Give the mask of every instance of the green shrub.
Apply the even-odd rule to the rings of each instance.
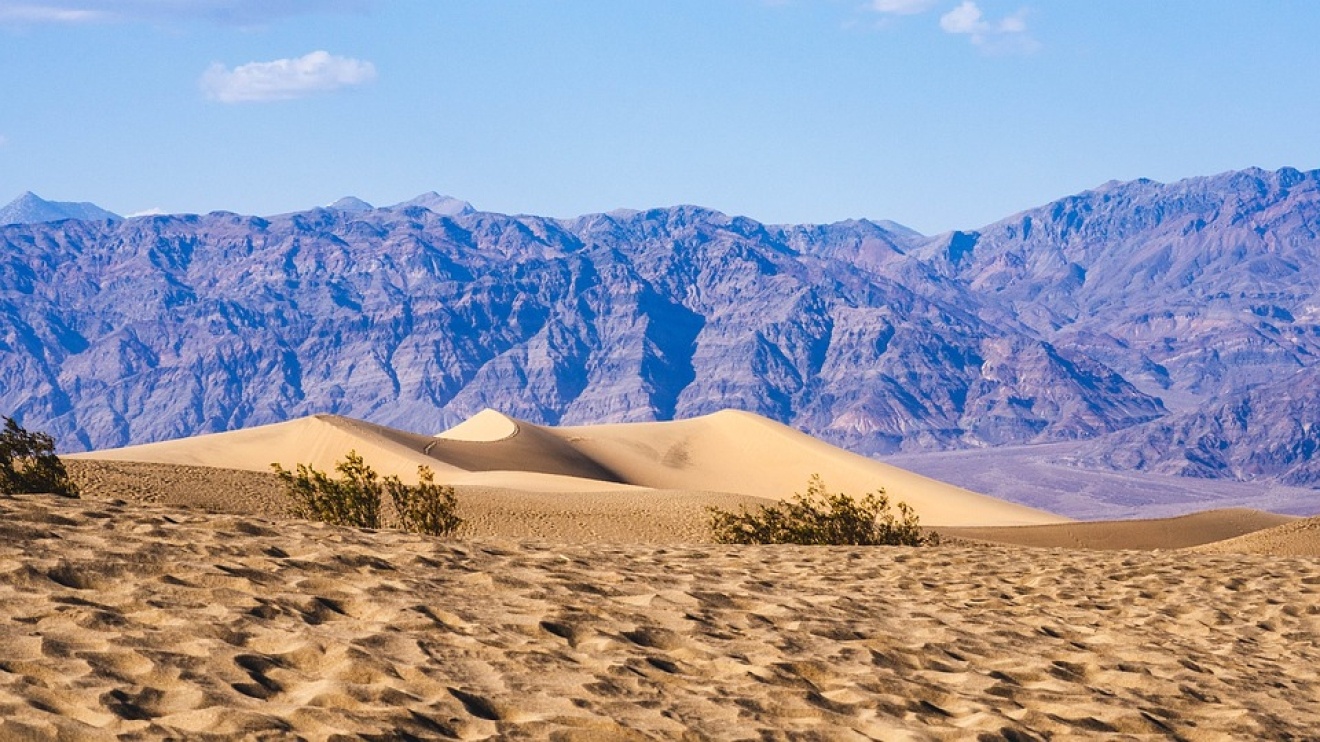
[[[381,524],[382,485],[378,476],[355,451],[350,451],[342,462],[335,467],[342,477],[335,480],[307,465],[297,464],[296,473],[285,470],[276,462],[271,466],[285,485],[287,494],[293,499],[292,512],[295,516],[337,525],[364,528],[379,528]]]
[[[337,525],[375,529],[383,526],[382,494],[388,491],[396,514],[396,527],[412,532],[433,535],[448,535],[462,523],[456,512],[456,500],[452,487],[434,484],[433,474],[428,467],[418,467],[420,485],[406,485],[395,476],[379,477],[354,450],[335,466],[341,477],[336,479],[307,465],[298,464],[295,472],[286,471],[277,462],[270,465],[281,480],[292,503],[291,512],[295,516]]]
[[[446,535],[456,530],[462,521],[456,514],[457,505],[453,487],[434,484],[433,474],[428,467],[418,466],[419,486],[404,485],[397,477],[387,477],[385,481],[401,528],[406,531],[431,535]]]
[[[828,492],[819,475],[812,475],[805,494],[795,494],[794,499],[772,506],[763,506],[755,513],[742,508],[737,513],[709,506],[711,532],[716,543],[737,544],[866,545],[898,545],[916,546],[938,544],[938,534],[922,534],[917,515],[905,502],[897,502],[897,517],[890,509],[889,501],[883,490],[866,494],[860,501],[846,494]]]
[[[70,480],[63,464],[55,454],[53,438],[43,433],[28,433],[13,418],[5,417],[4,429],[0,434],[0,493],[10,494],[33,493],[46,493],[75,498],[79,497],[78,487]]]

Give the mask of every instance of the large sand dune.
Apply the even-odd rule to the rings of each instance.
[[[858,495],[881,488],[893,499],[905,501],[917,511],[924,525],[1016,525],[1066,522],[1066,518],[979,494],[839,449],[777,423],[748,413],[728,411],[683,421],[554,428],[517,421],[488,410],[438,436],[424,436],[337,416],[319,415],[274,425],[78,455],[70,458],[189,465],[267,472],[274,461],[289,469],[301,462],[328,471],[350,450],[356,450],[376,471],[415,481],[418,465],[430,466],[440,483],[508,491],[564,494],[560,506],[571,506],[571,497],[584,493],[638,493],[643,490],[732,495],[777,500],[803,490],[811,474],[821,474],[830,488]]]

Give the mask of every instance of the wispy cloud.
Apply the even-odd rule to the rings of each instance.
[[[204,20],[231,25],[257,25],[285,17],[315,13],[365,11],[379,0],[114,0],[45,0],[26,2],[22,0],[0,0],[0,23],[21,24],[74,24],[108,22]]]
[[[949,34],[966,35],[973,44],[986,50],[1002,52],[1013,51],[1025,52],[1034,50],[1038,44],[1027,34],[1026,13],[1021,10],[1014,14],[994,21],[986,19],[979,6],[972,0],[964,0],[961,4],[940,17],[940,28]]]
[[[127,218],[133,218],[151,216],[159,216],[169,214],[162,207],[157,206],[151,208],[131,213],[127,215]]]
[[[4,134],[0,134],[0,147],[3,147],[7,145],[9,140]]]
[[[84,23],[107,19],[110,15],[105,11],[88,8],[68,7],[50,3],[34,4],[0,2],[0,22],[25,24],[68,23]]]
[[[376,69],[371,62],[332,55],[325,51],[314,51],[302,57],[291,59],[279,59],[267,62],[253,62],[230,69],[219,63],[214,64],[201,76],[200,85],[206,97],[225,103],[257,102],[293,99],[371,82],[376,78]]]
[[[871,0],[867,7],[871,10],[880,13],[899,15],[914,15],[928,11],[935,5],[937,0]]]

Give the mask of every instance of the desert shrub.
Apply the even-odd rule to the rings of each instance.
[[[12,418],[6,417],[4,428],[0,435],[0,493],[10,494],[31,493],[48,493],[75,498],[79,497],[78,487],[70,480],[63,464],[55,454],[53,439],[47,434],[38,432],[30,433],[24,429]]]
[[[938,543],[938,534],[922,534],[917,514],[904,501],[896,503],[897,515],[891,510],[888,498],[882,490],[864,495],[860,500],[846,494],[829,492],[818,474],[810,478],[806,494],[797,493],[792,500],[771,506],[762,506],[755,513],[741,507],[737,513],[710,506],[710,528],[715,542],[731,544],[873,545],[897,545],[918,546]]]
[[[456,500],[452,487],[435,484],[430,468],[418,467],[419,485],[407,485],[394,476],[379,477],[354,450],[335,466],[341,477],[336,479],[307,465],[298,464],[295,472],[286,471],[277,462],[270,465],[284,484],[294,516],[338,525],[365,528],[383,527],[382,495],[388,491],[397,519],[395,526],[407,531],[432,535],[447,535],[462,523],[456,512]]]
[[[286,492],[293,502],[291,510],[295,516],[336,525],[378,529],[381,525],[382,484],[378,476],[355,451],[350,451],[336,467],[342,478],[335,479],[307,465],[297,464],[296,473],[284,469],[276,462],[272,467],[285,486]]]
[[[433,474],[428,467],[418,466],[419,484],[415,486],[405,485],[396,477],[387,477],[385,483],[395,509],[400,528],[407,531],[431,535],[446,535],[454,531],[462,522],[456,513],[457,505],[453,487],[434,484]]]

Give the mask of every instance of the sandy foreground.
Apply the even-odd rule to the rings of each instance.
[[[1320,728],[1320,558],[1159,551],[1117,552],[953,544],[926,549],[566,543],[485,537],[443,540],[132,501],[21,496],[0,499],[0,739],[333,738],[723,739],[1023,739],[1049,738],[1314,739]]]
[[[988,497],[842,451],[761,417],[728,411],[686,421],[558,428],[532,425],[488,410],[434,437],[324,414],[264,427],[68,457],[66,464],[87,498],[0,497],[0,742],[12,739],[879,739],[1314,739],[1320,736],[1320,522],[1247,510],[1222,510],[1163,520],[1082,523]],[[741,547],[710,544],[708,508],[756,507],[799,492],[813,472],[852,495],[882,486],[947,537],[933,548]],[[270,461],[331,469],[347,450],[358,450],[378,472],[409,478],[423,464],[455,488],[464,525],[453,539],[338,528],[292,519]]]

